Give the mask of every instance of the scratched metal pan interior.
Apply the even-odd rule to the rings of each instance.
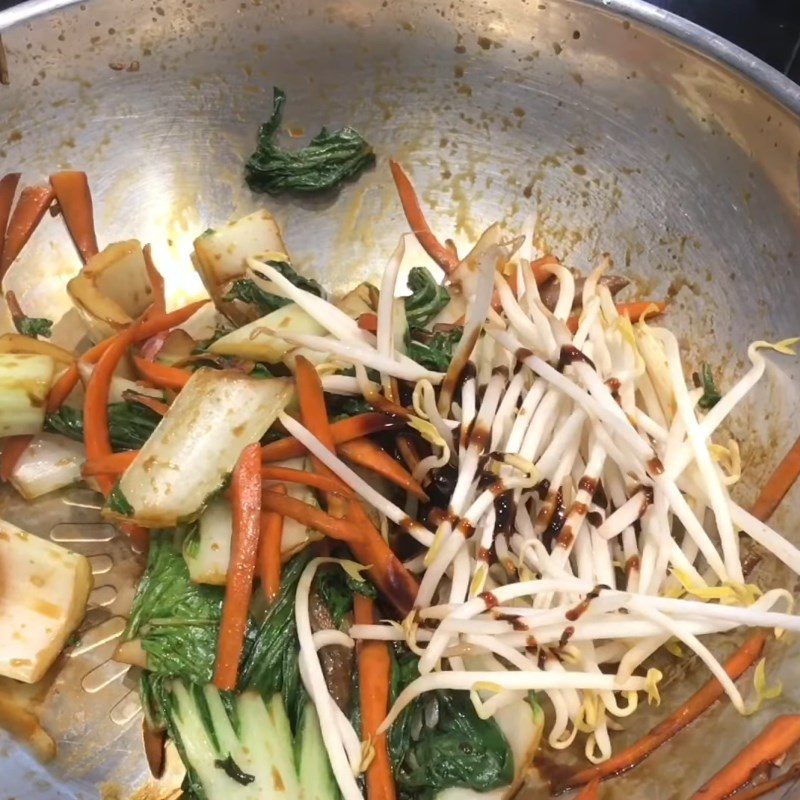
[[[199,295],[201,286],[189,263],[191,241],[199,232],[266,204],[281,222],[296,263],[331,287],[376,274],[406,226],[388,176],[386,157],[395,156],[412,171],[436,231],[464,244],[495,219],[516,232],[536,213],[535,236],[538,246],[585,270],[604,253],[636,280],[643,295],[671,299],[670,324],[677,327],[692,364],[704,357],[721,368],[725,381],[744,369],[746,345],[753,339],[777,340],[796,334],[800,319],[800,192],[798,174],[800,91],[764,65],[699,29],[634,0],[581,3],[570,0],[444,0],[211,1],[190,0],[88,0],[80,5],[38,1],[0,14],[10,85],[0,86],[0,164],[34,182],[57,168],[83,168],[91,178],[101,244],[130,237],[152,242],[174,304]],[[96,577],[91,606],[78,638],[33,697],[44,726],[58,742],[59,754],[45,769],[4,735],[0,753],[3,798],[168,797],[177,783],[173,772],[159,784],[150,783],[141,747],[135,676],[111,659],[140,566],[114,528],[100,521],[92,492],[82,489],[29,505],[4,492],[2,517],[90,556]],[[323,125],[354,124],[378,150],[377,168],[322,202],[251,195],[242,179],[242,161],[254,144],[257,127],[268,115],[273,84],[288,91],[288,125],[311,132]],[[770,664],[784,684],[783,697],[748,719],[723,702],[625,778],[611,782],[603,796],[682,800],[775,715],[798,707],[797,643],[788,637],[770,646]],[[800,431],[800,369],[785,358],[737,413],[734,431],[742,439],[747,483],[736,491],[746,503]],[[9,276],[8,285],[33,315],[55,317],[68,306],[64,283],[80,266],[62,225],[48,217]],[[687,660],[666,662],[662,708],[642,711],[616,740],[626,744],[707,678],[705,670]],[[772,520],[789,538],[800,539],[800,487],[796,486]],[[577,756],[546,752],[523,797],[545,797],[547,772]],[[767,564],[755,576],[764,583],[788,577]]]

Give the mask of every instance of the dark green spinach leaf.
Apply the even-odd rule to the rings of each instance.
[[[178,676],[188,681],[203,684],[211,681],[216,655],[218,631],[224,592],[221,587],[195,584],[191,582],[175,530],[151,533],[147,566],[134,599],[125,635],[126,639],[139,639],[143,648],[148,655],[148,669],[153,672],[170,676]]]
[[[323,128],[308,145],[297,151],[283,149],[274,143],[274,137],[281,123],[286,94],[276,86],[273,90],[273,110],[271,118],[260,127],[257,148],[247,161],[245,167],[246,180],[252,190],[277,194],[285,192],[314,193],[335,188],[346,179],[355,177],[364,169],[374,163],[375,157],[373,149],[358,132],[349,127],[333,131]]]
[[[114,486],[107,499],[107,505],[110,510],[119,515],[129,517],[133,516],[135,510],[123,493],[118,482]]]
[[[448,290],[442,285],[437,284],[429,270],[423,267],[415,267],[410,270],[408,278],[408,287],[413,293],[404,300],[406,317],[409,327],[423,328],[448,304],[450,297]]]
[[[430,800],[446,788],[463,788],[483,792],[510,784],[514,774],[513,756],[508,743],[494,719],[483,720],[478,717],[466,691],[435,691],[420,696],[404,710],[389,731],[389,749],[400,797],[406,800]],[[400,691],[419,675],[416,656],[405,651],[395,657],[392,674],[392,702]],[[425,716],[425,708],[430,702],[438,705],[438,721],[432,728],[423,723],[416,740],[412,734],[412,721]]]
[[[109,404],[108,408],[109,422],[109,431],[112,448],[115,452],[127,450],[140,449],[153,432],[161,419],[160,415],[148,408],[132,401]],[[83,410],[62,406],[59,410],[46,416],[44,426],[45,430],[61,434],[78,441],[83,441]]]
[[[411,337],[407,345],[407,355],[415,361],[427,369],[439,372],[446,372],[452,360],[454,350],[461,338],[464,330],[460,327],[455,327],[450,330],[430,333],[427,331],[415,328],[411,330]]]
[[[237,300],[257,306],[263,316],[293,302],[288,298],[265,291],[253,279],[245,278],[234,281],[224,299],[228,301]],[[319,297],[325,297],[323,289],[316,281],[305,277],[296,272],[287,262],[279,261],[267,261],[266,263],[276,269],[284,277],[294,285],[303,290]],[[265,275],[263,279],[268,280]]]
[[[704,410],[710,410],[721,400],[722,396],[715,383],[713,373],[709,364],[704,362],[701,366],[701,384],[704,390],[703,394],[697,404]]]
[[[53,321],[46,318],[38,318],[22,316],[13,318],[14,324],[17,330],[20,334],[34,338],[40,336],[46,338],[50,338]]]

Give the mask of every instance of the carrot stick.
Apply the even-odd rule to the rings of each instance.
[[[142,526],[128,522],[118,522],[117,525],[128,538],[133,550],[138,553],[147,553],[150,533],[148,529]]]
[[[230,559],[224,597],[215,670],[213,681],[217,688],[224,691],[232,691],[236,687],[239,663],[243,648],[255,572],[260,530],[261,495],[260,450],[257,442],[245,447],[233,472],[231,487],[233,522]]]
[[[84,263],[99,251],[94,226],[93,203],[86,173],[77,171],[64,171],[50,175],[49,179],[62,213],[68,231]]]
[[[111,380],[118,364],[136,334],[137,329],[135,325],[113,338],[99,359],[87,384],[83,406],[84,418],[84,443],[88,461],[112,454],[108,425],[108,398]],[[111,491],[115,482],[107,475],[97,475],[97,482],[102,492],[106,497]]]
[[[736,800],[756,800],[770,793],[775,789],[793,780],[800,779],[800,762],[795,762],[784,773],[741,792],[737,792],[734,796]]]
[[[122,395],[124,400],[136,403],[149,409],[155,413],[163,417],[169,410],[169,405],[162,401],[148,395],[135,392],[131,390],[125,390]]]
[[[2,454],[0,457],[0,480],[5,483],[10,479],[11,475],[19,460],[34,437],[29,434],[6,437],[3,444]]]
[[[627,316],[631,322],[638,322],[644,313],[648,311],[653,315],[662,314],[666,309],[666,303],[651,301],[640,301],[636,302],[616,304],[616,309],[621,316]],[[571,333],[575,333],[579,327],[580,315],[573,315],[568,318],[567,322],[567,326]]]
[[[800,740],[800,715],[783,715],[773,721],[747,746],[693,795],[692,800],[723,800],[752,779],[757,772],[781,757]]]
[[[258,557],[259,565],[259,575],[264,593],[271,604],[277,598],[280,590],[281,568],[281,544],[283,528],[283,518],[280,514],[271,511],[261,512],[261,538]],[[276,494],[286,494],[286,488],[281,484],[271,487],[271,491]]]
[[[359,328],[373,333],[377,332],[377,317],[374,313],[368,312],[360,315],[357,322]]]
[[[542,286],[548,280],[553,277],[553,273],[547,268],[559,264],[559,260],[553,255],[546,255],[531,262],[530,265],[537,286]]]
[[[54,194],[50,187],[38,186],[40,187],[24,187],[9,220],[5,234],[4,246],[0,260],[0,281],[4,277],[7,270],[20,253],[41,220],[44,214],[53,201]]]
[[[189,371],[155,362],[151,362],[134,354],[133,361],[136,368],[141,377],[158,388],[180,391],[193,374]]]
[[[412,231],[423,248],[434,261],[448,274],[454,271],[459,262],[458,256],[440,242],[432,232],[423,214],[416,192],[408,175],[399,163],[390,159],[390,167],[405,216]]]
[[[328,476],[316,473],[311,473],[301,470],[284,467],[261,466],[261,480],[284,481],[301,484],[328,492],[341,493],[352,497],[352,491],[337,479],[332,479]]]
[[[391,680],[391,660],[386,642],[364,640],[357,643],[359,690],[362,728],[362,739],[371,742],[374,749],[374,757],[366,771],[367,793],[368,800],[396,800],[396,791],[389,754],[387,737],[385,733],[378,735],[377,730],[388,711]],[[354,594],[354,624],[373,624],[376,618],[373,600],[360,594]]]
[[[750,512],[759,520],[766,521],[771,516],[800,474],[800,436],[764,485]]]
[[[270,490],[262,492],[262,510],[268,510],[297,521],[306,526],[337,540],[346,542],[350,544],[360,539],[361,533],[353,523],[345,519],[336,518],[319,508],[292,497],[278,494]]]
[[[140,450],[133,450],[113,453],[86,460],[82,467],[82,473],[84,477],[91,477],[101,475],[106,475],[115,476],[120,475],[126,470],[139,454]]]
[[[582,789],[574,799],[575,800],[599,800],[599,794],[600,780],[595,778]]]
[[[144,260],[147,274],[153,290],[153,302],[146,315],[148,317],[159,315],[163,315],[166,311],[165,283],[163,277],[157,268],[152,258],[151,245],[147,244],[143,249]]]
[[[403,424],[403,420],[393,416],[378,412],[368,412],[331,423],[329,426],[336,445],[377,432],[393,429]],[[262,461],[267,463],[284,460],[304,455],[307,451],[301,443],[292,437],[288,437],[262,446]]]
[[[197,310],[206,304],[209,300],[201,300],[169,313],[162,316],[155,316],[140,323],[135,332],[133,341],[142,341],[161,331],[166,330],[181,324],[191,317]],[[56,411],[76,386],[79,379],[79,373],[77,365],[71,365],[59,378],[53,386],[48,397],[47,406],[48,414]],[[88,363],[95,363],[115,340],[117,336],[112,336],[96,345],[81,356],[81,360]]]
[[[0,181],[0,260],[2,260],[2,255],[8,221],[10,216],[14,198],[21,175],[20,173],[11,173],[4,175]]]
[[[420,485],[406,469],[387,453],[384,449],[368,438],[359,438],[339,444],[336,448],[338,452],[353,463],[368,469],[400,487],[422,501],[427,502],[429,498]]]
[[[712,679],[668,717],[657,725],[643,737],[624,750],[602,763],[582,770],[568,778],[556,788],[558,792],[577,787],[596,779],[600,780],[623,773],[640,763],[658,748],[699,716],[723,695],[724,691],[717,679]],[[734,681],[741,676],[759,657],[766,641],[766,635],[759,631],[750,636],[728,660],[724,666],[725,670]]]

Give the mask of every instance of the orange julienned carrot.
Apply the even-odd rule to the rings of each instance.
[[[141,341],[161,331],[182,324],[209,301],[204,299],[193,303],[162,316],[155,316],[143,321],[137,325],[133,341]],[[47,400],[47,412],[51,413],[57,410],[76,386],[80,376],[77,365],[72,365],[62,374],[52,387]],[[87,363],[95,363],[121,333],[104,340],[93,347],[81,356],[81,360]]]
[[[131,390],[127,390],[123,392],[123,399],[140,405],[146,407],[162,417],[169,411],[169,404],[148,395],[135,392]]]
[[[154,386],[164,389],[170,389],[178,391],[186,384],[193,374],[183,369],[149,361],[139,356],[133,355],[133,361],[136,369],[140,376]]]
[[[420,485],[406,469],[377,444],[368,438],[361,437],[336,445],[337,452],[353,463],[368,469],[405,490],[422,501],[427,502],[429,498]]]
[[[600,780],[596,778],[586,785],[573,800],[599,800],[599,794]]]
[[[371,312],[367,312],[360,315],[357,321],[358,327],[363,330],[374,333],[377,332],[377,315]]]
[[[368,412],[331,423],[329,426],[336,445],[377,432],[396,428],[404,423],[402,419],[380,412]],[[292,437],[287,437],[262,446],[262,461],[269,463],[301,456],[307,452],[305,447],[297,440]]]
[[[281,568],[281,544],[283,528],[283,516],[273,511],[261,511],[261,536],[258,554],[258,571],[264,593],[270,603],[274,602],[277,598],[280,590]],[[284,486],[280,484],[270,488],[271,492],[278,495],[287,494]]]
[[[231,691],[236,688],[239,664],[243,648],[256,568],[260,529],[261,502],[262,496],[260,468],[260,449],[257,442],[245,447],[233,472],[231,483],[231,490],[233,521],[230,560],[226,582],[213,683],[219,690]]]
[[[781,786],[791,781],[800,779],[800,762],[795,762],[782,774],[758,784],[749,789],[743,790],[735,794],[735,800],[756,800],[770,793]]]
[[[50,186],[32,186],[23,189],[12,212],[7,226],[2,254],[0,258],[0,279],[2,279],[9,267],[19,254],[40,222],[44,214],[53,201],[54,194]]]
[[[20,173],[10,173],[3,176],[0,180],[0,260],[2,259],[2,255],[7,225],[11,212],[16,191],[21,175]]]
[[[111,381],[117,366],[136,334],[136,325],[113,339],[100,357],[87,383],[83,407],[84,417],[84,443],[88,461],[112,454],[108,425],[108,398]],[[100,474],[95,477],[105,497],[111,492],[114,482],[110,476]]]
[[[7,437],[3,442],[2,455],[0,455],[0,480],[6,482],[10,479],[11,475],[19,460],[27,448],[33,438],[32,434],[25,434]]]
[[[663,314],[667,307],[665,302],[645,301],[638,301],[636,302],[616,304],[616,308],[620,316],[627,316],[631,322],[638,322],[646,312],[653,315]],[[578,329],[580,321],[580,314],[569,317],[566,324],[571,333],[575,333]]]
[[[640,763],[659,747],[700,715],[724,694],[724,688],[714,677],[667,718],[658,724],[643,737],[605,762],[582,770],[568,778],[558,787],[559,791],[577,787],[596,779],[600,780],[623,773]],[[759,631],[751,635],[727,661],[724,666],[725,671],[734,680],[741,676],[760,656],[766,641],[766,635]]]
[[[452,272],[459,263],[459,257],[439,241],[430,228],[423,214],[418,197],[409,176],[398,162],[390,159],[390,168],[398,193],[405,216],[412,231],[423,248],[440,267],[448,274]]]
[[[143,249],[143,253],[146,270],[153,292],[153,301],[151,306],[147,313],[147,317],[158,315],[163,315],[166,311],[165,281],[163,277],[155,265],[152,256],[151,245],[147,244]]]
[[[766,521],[770,517],[794,483],[800,474],[800,436],[764,485],[757,499],[751,509],[753,516],[762,521]]]
[[[261,480],[282,481],[301,484],[327,492],[341,493],[345,496],[352,496],[352,491],[337,478],[319,473],[313,473],[287,467],[273,466],[261,466]]]
[[[723,800],[752,779],[759,770],[780,758],[800,740],[800,715],[783,715],[773,721],[735,757],[693,795],[692,800]]]
[[[140,452],[139,450],[132,450],[112,453],[86,460],[82,467],[82,473],[84,477],[103,475],[115,476],[120,475],[131,465]]]
[[[320,377],[312,363],[302,356],[297,356],[295,360],[295,379],[302,422],[309,431],[331,452],[335,452],[335,442],[331,430]],[[345,506],[340,495],[328,492],[327,497],[328,510],[335,518],[344,516]],[[311,456],[311,462],[316,473],[326,476],[344,485],[318,458]]]
[[[396,789],[389,755],[387,733],[377,734],[377,730],[388,712],[390,693],[392,665],[387,642],[363,640],[357,643],[357,653],[362,731],[361,739],[372,743],[375,755],[366,771],[367,795],[368,800],[396,800]],[[354,624],[374,624],[376,618],[373,600],[360,594],[354,594]]]
[[[297,521],[306,526],[337,540],[352,543],[360,539],[361,534],[356,526],[348,520],[334,517],[319,508],[292,497],[279,494],[267,489],[262,496],[262,510],[268,510]]]
[[[546,255],[531,262],[530,266],[537,286],[541,286],[553,276],[553,274],[548,267],[559,265],[559,260],[553,255]]]
[[[357,540],[350,543],[351,550],[361,563],[369,567],[368,573],[373,581],[404,616],[411,610],[418,588],[416,581],[397,558],[381,535],[372,524],[360,503],[354,499],[346,503],[341,495],[332,493],[328,495],[329,510],[334,518],[345,516],[354,524],[360,535]],[[321,380],[312,363],[299,355],[295,361],[295,375],[301,416],[305,426],[328,450],[335,451],[335,440],[328,420]],[[338,480],[334,473],[313,457],[314,470]]]
[[[69,233],[84,263],[99,251],[95,232],[92,197],[86,173],[78,171],[63,171],[50,175],[49,180],[53,190]]]

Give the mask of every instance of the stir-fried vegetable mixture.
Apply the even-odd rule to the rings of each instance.
[[[18,332],[0,338],[0,432],[5,436],[0,473],[29,497],[85,478],[106,497],[103,510],[148,557],[116,659],[140,666],[147,757],[156,774],[162,769],[165,736],[174,742],[186,767],[184,796],[201,800],[278,797],[386,800],[513,796],[545,741],[552,749],[578,748],[592,764],[558,779],[556,790],[583,786],[594,797],[600,780],[630,769],[724,695],[744,715],[780,693],[768,680],[766,629],[800,631],[790,591],[752,583],[751,543],[800,575],[800,550],[765,523],[800,471],[796,445],[770,480],[751,514],[730,496],[744,463],[736,442],[718,433],[765,372],[767,351],[791,356],[798,339],[751,344],[745,374],[723,379],[705,362],[690,379],[675,335],[659,321],[664,303],[615,300],[628,283],[604,261],[584,275],[492,225],[464,258],[433,234],[403,167],[391,164],[403,209],[419,242],[445,275],[441,284],[427,266],[407,262],[403,239],[376,283],[362,283],[339,297],[297,271],[275,220],[265,210],[198,236],[194,260],[211,298],[168,313],[163,283],[149,250],[134,240],[97,248],[87,180],[81,173],[58,173],[49,188],[25,190],[11,211],[18,176],[0,180],[4,219],[0,271],[7,270],[55,196],[83,263],[68,289],[84,325],[79,349],[62,347],[48,320],[27,317],[12,294],[8,308]],[[286,97],[276,89],[274,111],[246,168],[251,187],[271,193],[328,189],[373,162],[373,151],[353,129],[321,133],[296,153],[274,145]],[[655,653],[691,651],[710,673],[712,681],[646,736],[615,755],[615,732],[643,699],[657,704],[662,688]],[[800,741],[798,716],[781,717],[706,786],[703,797],[723,797]],[[708,644],[708,634],[758,628],[723,665]],[[82,467],[65,469],[60,454],[82,442]],[[734,682],[753,665],[753,692]]]

